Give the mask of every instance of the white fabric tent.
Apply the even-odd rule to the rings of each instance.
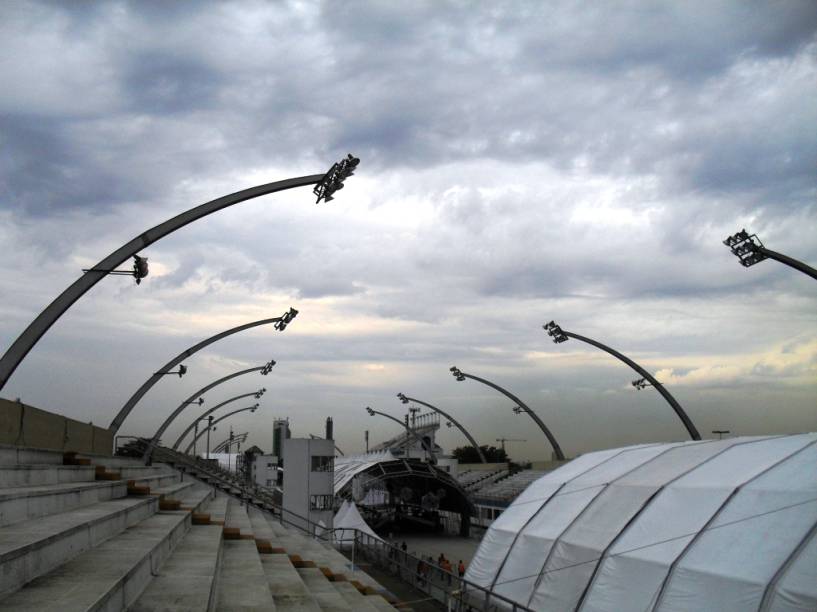
[[[351,542],[355,539],[353,529],[363,532],[382,543],[383,541],[371,528],[365,521],[359,512],[355,503],[345,501],[334,517],[333,523],[335,530],[334,536],[337,543]]]
[[[786,436],[737,438],[683,443],[643,445],[586,454],[532,483],[490,527],[468,569],[465,578],[533,609],[598,611],[631,610],[685,611],[690,610],[817,610],[817,433]]]

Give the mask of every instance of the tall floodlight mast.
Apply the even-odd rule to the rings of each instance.
[[[138,257],[137,253],[165,236],[199,219],[230,206],[261,196],[298,187],[314,185],[313,191],[317,197],[317,202],[331,200],[334,193],[342,188],[344,180],[353,174],[360,161],[358,157],[349,156],[334,164],[327,173],[288,179],[254,187],[221,197],[186,211],[144,232],[112,253],[86,272],[45,308],[11,345],[0,359],[0,391],[4,387],[10,377],[36,343],[60,317],[81,297],[107,275],[118,272],[115,268],[135,256],[133,274],[138,282],[148,274],[147,259]]]
[[[701,436],[689,417],[677,401],[655,377],[642,367],[632,360],[615,350],[595,340],[564,330],[553,321],[542,326],[556,344],[562,343],[571,338],[584,342],[602,350],[615,357],[629,366],[650,382],[653,387],[659,392],[670,405],[684,424],[692,440],[700,440]],[[633,381],[633,385],[638,389],[648,385],[642,381]]]
[[[237,400],[249,397],[253,397],[256,399],[260,399],[266,390],[262,388],[260,390],[235,396],[224,401],[207,410],[194,420],[190,424],[178,438],[171,449],[177,450],[183,440],[196,426],[199,421],[204,420],[215,411],[224,406]]]
[[[417,432],[410,428],[407,422],[404,422],[386,413],[374,410],[369,407],[365,407],[370,416],[378,415],[396,422],[402,426],[406,431],[408,436],[414,437],[420,444],[420,448],[425,450],[429,453],[431,462],[436,463],[436,457],[433,448],[433,444],[429,445],[429,448],[426,448],[426,442]],[[408,452],[408,445],[405,450]]]
[[[458,428],[465,436],[477,452],[482,463],[488,463],[479,445],[471,435],[459,422],[442,410],[426,402],[410,397],[408,397],[402,393],[398,393],[397,396],[403,404],[408,404],[410,401],[424,406],[438,413],[448,420],[452,424]]]
[[[741,231],[727,238],[724,243],[739,260],[744,267],[750,267],[768,258],[776,260],[797,270],[817,280],[817,270],[800,261],[778,252],[769,249],[764,246],[756,234],[750,234],[743,228]]]
[[[208,384],[189,396],[187,399],[182,402],[165,422],[157,433],[159,437],[183,410],[187,406],[197,403],[201,406],[203,401],[197,402],[193,400],[198,397],[201,401],[201,396],[216,387],[228,381],[245,374],[258,371],[264,376],[268,375],[276,363],[275,360],[271,360],[262,366],[255,367],[242,370],[232,373]]]
[[[143,455],[143,460],[147,465],[150,461],[151,457],[153,451],[158,444],[161,437],[171,423],[182,411],[189,403],[183,402],[181,406],[171,415],[170,415],[158,429],[150,441]],[[217,409],[226,404],[239,399],[247,397],[253,397],[259,400],[266,391],[266,388],[262,388],[257,391],[250,393],[239,395],[217,405],[205,413],[202,417],[208,415]],[[201,405],[203,401],[197,404]]]
[[[211,417],[208,417],[208,425],[206,429],[200,432],[188,446],[185,451],[185,454],[189,454],[190,450],[197,441],[206,433],[209,439],[209,433],[211,430],[215,430],[215,425],[225,419],[238,413],[249,410],[254,414],[260,405],[256,403],[255,405],[236,410],[210,422]],[[208,456],[209,454],[209,443],[208,445]]]
[[[461,382],[468,378],[475,380],[492,388],[498,391],[516,403],[521,410],[525,412],[530,416],[545,435],[552,447],[555,457],[559,460],[564,460],[565,458],[560,446],[551,432],[537,415],[520,399],[509,391],[487,380],[461,371],[456,366],[452,366],[450,370],[457,381]]]
[[[161,378],[161,374],[169,370],[184,359],[211,344],[228,336],[247,329],[267,324],[273,323],[275,328],[280,331],[285,330],[287,326],[299,312],[292,307],[290,310],[279,317],[260,320],[227,330],[213,336],[189,348],[178,355],[165,365],[161,370],[146,381],[131,397],[121,409],[110,425],[109,429],[116,433],[133,408],[156,382]]]

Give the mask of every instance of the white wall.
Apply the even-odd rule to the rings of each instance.
[[[283,441],[283,465],[284,469],[283,498],[284,518],[307,529],[307,524],[287,512],[302,517],[306,517],[315,524],[321,521],[328,528],[332,528],[334,491],[334,471],[331,464],[326,471],[313,471],[313,457],[328,457],[334,459],[334,442],[330,440],[316,439],[292,438]],[[311,502],[317,496],[329,496],[324,498],[327,507],[324,511],[311,508]]]

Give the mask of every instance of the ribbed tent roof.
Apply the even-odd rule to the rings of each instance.
[[[465,578],[536,610],[630,611],[639,610],[685,611],[694,610],[817,610],[817,433],[774,437],[749,437],[671,444],[643,445],[586,454],[532,483],[490,527],[468,569]]]
[[[356,475],[381,462],[395,460],[394,456],[388,451],[379,451],[360,455],[336,458],[334,462],[334,491],[336,494]]]

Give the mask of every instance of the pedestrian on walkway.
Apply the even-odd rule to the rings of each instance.
[[[458,566],[458,574],[461,579],[464,575],[466,570],[465,566],[462,560],[460,560]]]

